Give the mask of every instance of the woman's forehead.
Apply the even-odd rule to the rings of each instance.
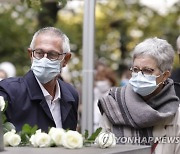
[[[145,67],[152,68],[156,68],[157,67],[157,63],[155,59],[150,56],[139,56],[135,58],[133,62],[133,66],[136,66],[141,68]]]

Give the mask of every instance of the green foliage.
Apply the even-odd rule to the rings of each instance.
[[[38,129],[37,125],[36,125],[32,127],[28,124],[24,124],[21,131],[20,130],[19,134],[21,138],[21,144],[22,146],[29,145],[30,145],[29,138],[30,140],[31,135],[35,134],[36,130]]]
[[[123,64],[129,61],[131,53],[136,44],[140,42],[149,37],[159,37],[165,39],[173,45],[174,49],[176,49],[176,44],[175,46],[176,39],[180,32],[180,2],[178,2],[172,6],[167,14],[161,15],[156,11],[148,7],[143,5],[137,0],[130,1],[126,0],[112,0],[104,2],[97,1],[96,6],[95,33],[95,60],[102,60],[109,66],[113,69],[118,71],[119,65]],[[73,81],[81,81],[82,73],[81,74],[82,66],[82,46],[83,14],[83,8],[78,7],[78,11],[68,10],[63,10],[63,9],[58,12],[58,19],[55,25],[60,28],[67,34],[70,39],[72,46],[72,52],[76,54],[71,60],[69,66],[72,76]],[[176,67],[178,64],[176,61]]]
[[[97,129],[96,130],[95,132],[90,135],[92,136],[89,136],[89,134],[88,130],[85,130],[85,132],[83,136],[84,136],[84,145],[87,146],[93,143],[94,143],[94,142],[96,138],[99,134],[101,132],[102,128],[101,127]]]
[[[36,26],[36,19],[33,17],[36,13],[31,10],[24,7],[25,6],[18,5],[14,6],[10,4],[5,4],[7,5],[0,5],[0,30],[1,28],[0,35],[0,56],[1,54],[0,62],[7,61],[9,61],[16,65],[17,71],[17,75],[23,75],[28,70],[27,66],[29,65],[30,61],[30,59],[28,59],[27,49],[30,43],[31,38],[33,33]]]
[[[101,59],[109,66],[116,70],[118,70],[119,65],[127,61],[135,45],[146,38],[155,36],[166,39],[172,44],[176,51],[176,44],[175,46],[176,39],[180,32],[180,3],[179,1],[170,8],[168,13],[163,15],[159,14],[154,10],[146,6],[141,5],[138,0],[110,0],[105,2],[97,1],[96,5],[95,44],[95,60]],[[27,55],[27,49],[29,45],[33,34],[38,27],[53,25],[60,28],[61,30],[65,32],[70,39],[71,47],[71,51],[74,53],[68,65],[72,76],[72,82],[76,85],[81,83],[82,71],[82,46],[83,16],[84,14],[83,7],[79,7],[74,10],[60,7],[61,9],[57,12],[57,16],[53,18],[58,19],[45,24],[44,23],[39,26],[41,18],[38,18],[39,13],[44,12],[37,9],[31,9],[32,1],[35,5],[37,0],[22,0],[22,2],[29,5],[31,7],[27,7],[21,4],[11,5],[13,4],[0,5],[0,56],[1,54],[0,62],[5,61],[9,61],[16,65],[17,71],[17,75],[24,75],[30,67],[30,60]],[[53,17],[46,15],[42,14],[49,22]],[[175,63],[175,67],[179,66],[178,58],[176,56]],[[69,1],[64,0],[58,1],[56,2],[61,2],[64,4]],[[41,6],[46,1],[40,0]]]
[[[21,0],[22,3],[26,3],[28,7],[32,8],[36,10],[42,10],[42,4],[46,2],[46,0]],[[55,1],[59,4],[57,5],[61,5],[63,7],[67,4],[67,0],[57,0]]]
[[[6,122],[2,124],[3,128],[3,132],[5,133],[12,130],[12,129],[16,130],[14,125],[13,124],[9,122]]]

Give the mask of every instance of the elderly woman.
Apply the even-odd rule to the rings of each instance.
[[[156,38],[151,38],[144,41],[136,46],[133,52],[133,65],[131,69],[132,75],[128,85],[123,87],[112,88],[107,96],[99,100],[98,105],[102,115],[100,123],[101,127],[106,130],[109,130],[115,134],[117,138],[117,142],[121,144],[126,144],[152,145],[152,153],[159,154],[180,154],[180,120],[179,99],[176,95],[174,88],[173,80],[169,78],[173,63],[174,53],[172,46],[165,40],[160,39]]]

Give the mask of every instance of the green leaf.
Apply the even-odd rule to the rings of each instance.
[[[32,127],[31,131],[31,135],[36,133],[36,132],[38,128],[38,126],[36,125]]]
[[[2,122],[5,123],[7,119],[4,113],[2,113]]]
[[[22,133],[24,133],[30,136],[33,134],[35,134],[36,130],[38,129],[37,125],[36,125],[32,127],[28,124],[24,124],[22,128]]]
[[[12,130],[12,129],[16,130],[14,125],[12,123],[8,122],[7,122],[3,124],[3,129],[4,133],[5,133]]]
[[[93,134],[92,132],[92,134],[88,139],[88,141],[94,141],[101,131],[103,129],[101,127],[97,129],[96,130]]]
[[[29,139],[31,138],[25,133],[21,132],[19,134],[21,138],[21,145],[24,146],[31,144],[30,143]]]
[[[37,125],[36,125],[32,127],[28,124],[24,124],[22,128],[22,130],[23,131],[19,132],[19,134],[21,137],[21,144],[22,146],[29,145],[30,145],[30,141],[29,140],[31,136],[31,135],[35,134],[36,130],[38,129]]]
[[[22,128],[22,132],[24,133],[31,134],[31,131],[32,127],[28,124],[24,124]]]
[[[86,140],[88,138],[89,134],[88,130],[85,130],[84,137]]]

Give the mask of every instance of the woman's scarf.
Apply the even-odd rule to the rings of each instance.
[[[111,89],[108,96],[101,98],[98,103],[99,108],[101,112],[105,114],[113,126],[113,131],[117,137],[124,137],[126,129],[132,132],[127,136],[134,137],[139,137],[141,140],[145,138],[152,137],[152,130],[154,126],[163,124],[168,120],[166,119],[172,118],[175,114],[178,108],[179,104],[179,99],[176,95],[174,88],[173,81],[168,78],[167,83],[161,91],[155,96],[153,96],[149,101],[144,101],[141,96],[134,92],[131,85],[129,83],[127,86],[114,88]],[[141,142],[137,144],[151,144],[149,143]]]

